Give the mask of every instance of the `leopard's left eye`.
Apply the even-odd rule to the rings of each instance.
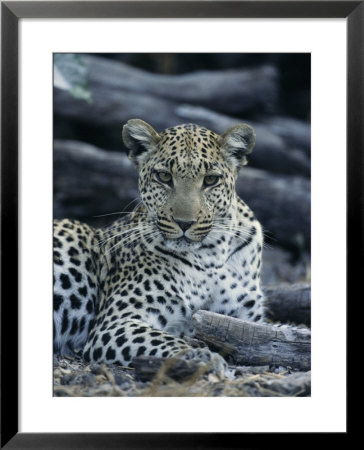
[[[215,185],[219,181],[220,177],[216,175],[207,175],[209,176],[205,176],[204,181],[203,183],[204,187],[210,187]]]
[[[163,171],[158,171],[160,172],[156,172],[157,177],[159,180],[160,181],[164,183],[170,183],[172,180],[172,175],[170,173]]]

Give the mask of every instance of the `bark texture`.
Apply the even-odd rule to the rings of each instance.
[[[257,324],[245,321],[211,312],[200,310],[192,316],[197,338],[203,340],[211,347],[218,350],[223,356],[229,356],[238,363],[246,365],[277,365],[302,370],[309,370],[311,366],[311,333],[309,329],[286,326],[280,326],[265,324]]]
[[[264,290],[267,300],[267,317],[273,321],[286,322],[292,322],[296,324],[304,324],[310,327],[311,321],[311,285],[307,283],[298,283],[292,285],[292,284],[273,286],[265,286]]]

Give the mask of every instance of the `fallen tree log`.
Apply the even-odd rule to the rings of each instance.
[[[264,111],[271,110],[276,107],[278,96],[278,70],[272,65],[266,65],[255,68],[235,69],[211,71],[200,71],[178,75],[168,75],[151,73],[120,62],[88,54],[80,56],[88,71],[90,90],[101,89],[109,91],[111,95],[118,91],[126,91],[145,94],[170,100],[176,102],[184,102],[201,105],[220,111],[231,114],[254,110]]]
[[[310,327],[311,321],[311,285],[307,283],[298,283],[300,284],[288,285],[264,286],[264,292],[267,300],[266,304],[267,308],[267,318],[277,322],[292,322],[298,324],[304,324]]]
[[[224,357],[229,356],[238,364],[251,365],[277,365],[302,370],[309,370],[311,365],[311,334],[309,329],[286,326],[279,326],[242,321],[238,319],[216,313],[199,310],[193,316],[193,322],[197,337],[205,342],[213,349],[219,351]]]
[[[110,216],[105,221],[92,217],[102,214],[108,214],[122,211],[129,203],[138,199],[138,192],[137,173],[125,154],[114,152],[108,152],[86,144],[77,142],[54,140],[54,214],[56,218],[68,217],[77,218],[90,224],[98,226],[117,218],[117,216]],[[310,244],[310,202],[309,181],[302,178],[277,176],[258,170],[247,167],[242,170],[237,182],[237,192],[252,209],[265,228],[273,235],[279,245],[286,245],[295,246],[297,240],[308,248]],[[129,205],[128,210],[132,209],[137,203]]]
[[[267,235],[272,236],[273,240],[285,245],[292,249],[309,249],[311,242],[311,225],[310,184],[309,180],[296,176],[277,176],[264,171],[249,167],[242,169],[241,173],[236,182],[236,189],[240,197],[247,203],[261,223]]]
[[[311,128],[309,123],[291,117],[273,116],[268,118],[265,118],[264,123],[265,127],[275,134],[279,136],[285,140],[287,146],[294,148],[298,148],[303,151],[309,157],[311,153]]]
[[[129,211],[137,204],[132,202],[138,197],[137,173],[129,159],[120,152],[107,152],[90,145],[78,142],[55,140],[54,145],[53,159],[54,167],[54,218],[75,218],[95,226],[101,226],[109,223],[119,217],[113,215],[102,218],[96,218],[97,215],[114,213],[122,210],[130,203]]]

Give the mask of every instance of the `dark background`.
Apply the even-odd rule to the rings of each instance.
[[[308,281],[310,277],[310,87],[311,72],[310,54],[200,54],[135,54],[68,54],[55,56],[55,69],[70,83],[67,88],[54,84],[54,216],[75,218],[96,226],[104,226],[117,217],[106,214],[131,210],[137,203],[137,173],[126,157],[121,138],[122,125],[131,118],[140,118],[151,124],[158,131],[181,123],[194,122],[220,133],[239,122],[246,122],[256,129],[256,144],[247,167],[243,168],[237,183],[237,191],[253,210],[264,227],[268,247],[264,251],[263,278],[266,283]]]

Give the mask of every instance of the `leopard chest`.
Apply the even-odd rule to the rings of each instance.
[[[186,252],[178,254],[171,252],[165,248],[158,251],[145,251],[134,256],[127,263],[125,260],[109,272],[102,287],[101,314],[105,314],[112,320],[123,322],[126,318],[142,320],[159,329],[166,330],[176,335],[182,334],[190,331],[192,314],[200,309],[205,309],[229,314],[244,293],[244,287],[249,288],[248,284],[251,279],[251,268],[246,255],[251,252],[249,248],[234,253],[233,257],[226,259],[230,249],[217,248],[215,244],[213,249],[209,247],[201,250],[196,254]]]

